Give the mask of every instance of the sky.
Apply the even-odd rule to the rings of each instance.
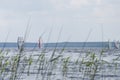
[[[94,41],[106,41],[110,40],[111,41],[116,40],[120,40],[120,0],[0,0],[0,42],[16,42],[18,37],[24,37],[25,35],[26,29],[28,25],[26,41],[29,42],[37,42],[40,36],[42,37],[43,42],[63,42],[67,41],[72,42]]]

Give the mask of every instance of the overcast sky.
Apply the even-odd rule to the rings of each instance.
[[[120,40],[120,0],[0,0],[0,42],[5,41],[9,42],[13,42],[16,41],[18,36],[24,36],[25,31],[29,20],[30,20],[28,33],[27,37],[27,41],[34,42],[38,41],[39,35],[40,37],[43,32],[42,38],[44,42],[46,42],[48,38],[49,37],[50,37],[49,42],[64,41],[72,41],[76,42],[81,41],[102,41],[102,32],[103,34],[103,39],[104,41],[108,40],[108,39],[112,41],[115,40]],[[58,38],[61,30],[61,35],[58,40]],[[32,17],[31,18],[31,19],[28,18]]]

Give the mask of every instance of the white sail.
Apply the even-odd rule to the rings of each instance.
[[[115,41],[114,45],[115,43],[115,48],[118,49],[119,49],[119,41]]]
[[[18,49],[19,49],[23,48],[24,44],[24,40],[23,37],[18,37],[17,43],[18,45]]]

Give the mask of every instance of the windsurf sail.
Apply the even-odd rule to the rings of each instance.
[[[114,45],[115,43],[115,48],[118,49],[119,49],[120,45],[119,46],[119,41],[115,41]]]
[[[18,49],[20,49],[24,47],[24,41],[23,37],[18,37],[17,41],[18,47]]]
[[[38,47],[41,48],[42,48],[42,38],[40,37],[38,41],[40,41],[38,43]]]

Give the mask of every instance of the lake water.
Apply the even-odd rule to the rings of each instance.
[[[67,44],[67,47],[62,47],[68,43],[61,43],[57,44],[58,48],[53,47],[56,46],[56,43],[52,43],[46,44],[44,45],[44,48],[40,49],[35,49],[31,46],[35,45],[34,46],[38,45],[36,43],[27,44],[30,47],[26,47],[24,51],[21,53],[19,65],[16,63],[14,62],[18,59],[19,51],[18,49],[17,51],[17,45],[14,43],[15,46],[13,48],[13,44],[9,43],[10,44],[6,44],[6,49],[0,54],[0,58],[2,63],[0,67],[1,76],[1,80],[2,80],[2,77],[5,80],[11,80],[9,79],[16,80],[120,80],[120,56],[120,49],[114,49],[114,45],[112,49],[104,48],[102,46],[96,47],[94,47],[95,45],[98,46],[98,44],[97,43],[75,43],[73,46],[73,43],[69,43],[69,47]],[[85,45],[88,45],[84,48],[82,47]],[[18,66],[17,67],[17,70],[16,68],[14,65]],[[79,44],[79,48],[77,45]],[[80,44],[82,45],[80,48]],[[12,48],[11,50],[11,46],[12,44]],[[91,47],[92,44],[93,47]],[[107,46],[107,41],[106,44]],[[47,45],[47,47],[45,46],[46,45]]]

